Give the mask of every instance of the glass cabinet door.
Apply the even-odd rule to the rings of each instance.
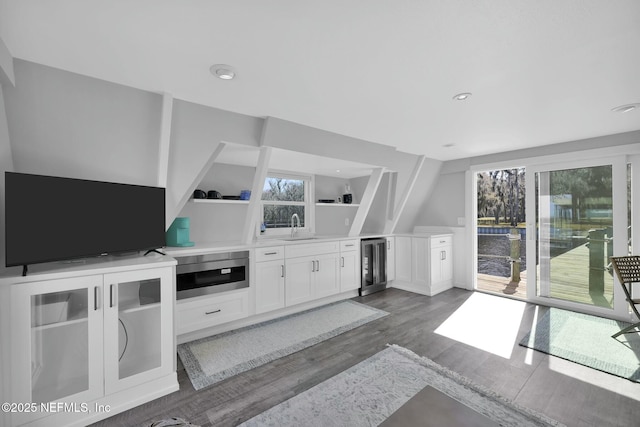
[[[160,330],[161,300],[161,282],[159,278],[127,282],[118,284],[118,378],[122,379],[151,369],[158,368],[161,364]]]
[[[105,300],[107,307],[105,313],[105,346],[106,392],[111,393],[127,387],[129,383],[141,381],[145,376],[152,377],[167,366],[166,348],[173,343],[173,326],[171,290],[171,277],[163,270],[151,270],[105,275]]]
[[[35,295],[31,295],[31,352],[32,400],[37,403],[52,402],[88,389],[89,385],[88,314],[88,288]]]
[[[102,392],[101,382],[102,344],[102,315],[98,298],[102,291],[100,276],[30,283],[16,286],[12,294],[12,330],[14,345],[12,349],[12,386],[15,398],[22,402],[45,403],[63,401],[70,397],[88,399],[99,396]]]

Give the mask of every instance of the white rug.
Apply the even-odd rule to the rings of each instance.
[[[195,389],[198,390],[232,376],[298,351],[387,315],[389,313],[362,304],[347,300],[327,305],[251,326],[179,345],[178,353]]]
[[[559,422],[516,404],[448,369],[443,367],[404,348],[393,345],[347,370],[241,424],[246,427],[281,426],[342,427],[377,426],[426,386],[432,387],[503,426],[563,426]],[[424,414],[428,417],[428,407]]]

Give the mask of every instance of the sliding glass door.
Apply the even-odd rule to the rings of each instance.
[[[528,268],[527,299],[596,314],[605,314],[612,311],[623,313],[627,306],[614,288],[613,273],[608,259],[615,254],[627,254],[629,237],[627,223],[627,170],[625,158],[620,157],[589,162],[582,162],[540,165],[527,167],[527,174],[530,178],[527,182],[527,252]]]

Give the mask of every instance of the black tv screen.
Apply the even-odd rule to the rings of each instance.
[[[165,188],[17,173],[5,172],[6,266],[24,265],[118,253],[156,249],[165,246]]]

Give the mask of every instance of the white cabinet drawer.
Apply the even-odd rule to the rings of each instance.
[[[177,302],[177,335],[179,335],[243,318],[248,316],[248,290],[245,289],[237,291],[219,295],[207,296],[190,299],[181,300]]]
[[[301,244],[293,244],[285,246],[285,254],[286,258],[302,257],[307,256],[311,256],[330,253],[337,253],[339,250],[339,241],[330,241],[328,242],[311,243]]]
[[[278,246],[274,247],[255,248],[255,261],[258,262],[268,261],[275,260],[280,260],[284,259],[284,246]]]
[[[340,248],[341,252],[352,251],[358,250],[359,246],[360,243],[358,239],[353,239],[355,240],[346,240],[340,241]]]
[[[444,246],[448,246],[452,244],[452,236],[448,235],[444,236],[432,236],[430,240],[431,240],[430,246],[431,248],[435,248]]]

